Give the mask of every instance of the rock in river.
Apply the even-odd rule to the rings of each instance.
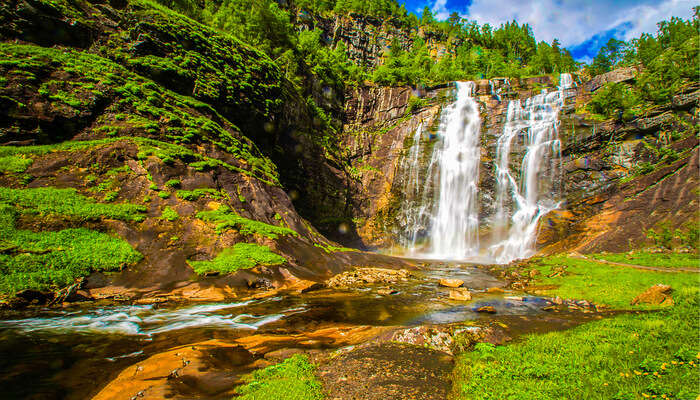
[[[442,286],[448,287],[455,288],[462,286],[465,282],[459,279],[443,278],[444,279],[440,279],[439,284]]]

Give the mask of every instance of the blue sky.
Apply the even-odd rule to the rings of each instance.
[[[697,1],[681,0],[628,0],[610,1],[588,0],[443,0],[397,0],[405,3],[407,9],[419,15],[426,5],[441,19],[447,18],[450,13],[455,11],[465,18],[497,26],[504,22],[515,19],[521,23],[527,22],[532,26],[536,39],[550,42],[557,37],[564,47],[568,48],[577,61],[589,62],[603,45],[612,37],[622,40],[629,40],[638,36],[643,32],[656,33],[656,23],[674,16],[690,18],[692,14],[692,7],[698,4]]]

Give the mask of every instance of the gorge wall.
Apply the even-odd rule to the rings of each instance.
[[[605,82],[628,82],[635,79],[637,70],[625,69],[588,79],[582,76],[575,76],[576,85],[564,93],[565,100],[559,116],[559,136],[561,140],[561,177],[558,189],[561,206],[541,220],[536,248],[548,251],[622,251],[650,244],[646,230],[668,225],[669,229],[689,229],[688,221],[696,220],[697,195],[697,136],[693,127],[697,122],[698,87],[691,85],[675,96],[671,105],[654,109],[644,116],[628,122],[599,121],[589,116],[584,108],[594,92]],[[422,124],[433,139],[442,106],[450,102],[453,88],[445,87],[418,91],[409,88],[367,89],[350,93],[346,115],[346,145],[350,151],[357,189],[352,192],[353,204],[359,205],[354,218],[364,245],[384,248],[401,245],[400,236],[406,228],[399,211],[406,200],[407,172],[405,165],[416,129]],[[549,76],[518,80],[501,79],[477,81],[475,96],[481,106],[482,118],[479,202],[480,236],[488,241],[496,208],[496,174],[494,170],[498,138],[502,135],[508,100],[529,98],[543,90],[555,90],[558,82]],[[679,159],[650,175],[640,175],[636,169],[645,163],[664,164],[663,148],[669,144]],[[424,99],[419,106],[409,110],[409,101],[418,104],[417,97]],[[521,159],[523,148],[518,149],[516,143],[515,160]],[[424,155],[420,161],[425,165],[430,159]]]

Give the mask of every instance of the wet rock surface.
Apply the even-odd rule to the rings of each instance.
[[[407,280],[411,275],[410,271],[403,269],[397,269],[399,270],[380,268],[357,268],[350,271],[344,272],[333,277],[325,282],[326,286],[333,288],[346,288],[370,285],[383,284],[388,284],[400,282]]]
[[[453,366],[453,358],[448,354],[435,350],[402,343],[379,343],[342,354],[319,366],[318,375],[324,387],[328,392],[330,399],[358,399],[377,400],[396,399],[445,400],[451,388],[451,373]]]

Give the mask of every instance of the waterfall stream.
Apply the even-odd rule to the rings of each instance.
[[[476,85],[472,82],[456,82],[455,101],[443,109],[427,169],[421,166],[421,153],[429,151],[430,146],[424,143],[424,127],[422,122],[414,134],[412,144],[402,166],[407,178],[404,189],[405,199],[400,212],[403,224],[399,242],[411,256],[448,260],[483,259],[487,257],[490,262],[505,263],[534,254],[538,223],[542,216],[559,207],[558,181],[560,170],[559,112],[564,103],[566,92],[573,84],[571,74],[561,74],[559,90],[539,94],[524,101],[511,100],[508,105],[506,118],[501,136],[497,139],[494,166],[496,185],[495,214],[488,219],[492,233],[487,246],[481,246],[479,235],[479,166],[481,162],[481,123],[479,104],[473,96]],[[493,82],[490,82],[492,94],[496,93]],[[520,163],[511,162],[520,159]]]

